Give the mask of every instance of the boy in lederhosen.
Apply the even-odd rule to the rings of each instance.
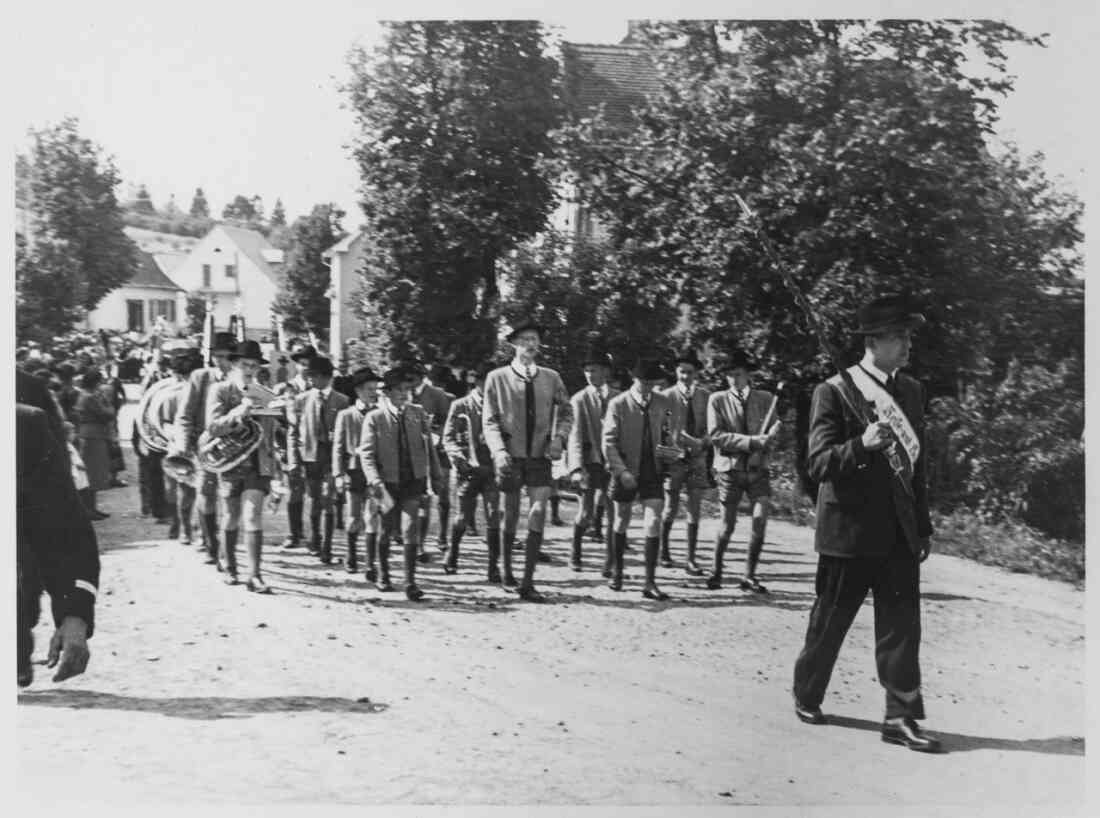
[[[413,382],[402,368],[386,371],[383,380],[383,397],[377,408],[367,414],[364,424],[360,453],[369,492],[381,503],[383,531],[380,540],[380,591],[391,591],[388,556],[391,534],[404,519],[403,542],[406,598],[414,602],[424,596],[415,581],[419,535],[418,514],[421,497],[427,492],[428,479],[439,480],[439,471],[426,413],[419,405],[408,403]]]
[[[439,518],[438,546],[440,551],[447,551],[447,527],[450,510],[449,484],[450,480],[450,465],[442,443],[442,430],[451,404],[456,397],[442,389],[445,376],[450,373],[449,368],[433,364],[431,380],[423,363],[417,360],[403,362],[402,367],[410,377],[413,385],[410,402],[421,406],[429,417],[432,439],[441,474],[440,483],[433,483],[431,487],[436,499]],[[420,562],[429,562],[431,558],[425,549],[430,525],[431,495],[426,493],[420,500],[419,521],[420,548],[418,558]]]
[[[259,447],[238,466],[218,475],[218,492],[222,505],[222,548],[220,569],[225,572],[227,584],[238,584],[236,548],[239,530],[243,526],[250,564],[247,586],[249,591],[268,595],[271,591],[262,578],[260,569],[263,537],[262,515],[265,496],[270,492],[270,485],[279,468],[274,446],[274,425],[281,421],[282,410],[268,409],[263,405],[263,395],[271,392],[255,390],[255,374],[266,362],[256,341],[242,341],[232,355],[234,369],[231,377],[214,385],[208,397],[205,428],[211,437],[227,436],[254,417],[260,422],[263,432]]]
[[[304,529],[304,506],[306,491],[306,486],[303,469],[289,469],[285,475],[287,492],[287,513],[290,532],[282,544],[285,549],[301,547]],[[287,401],[289,421],[295,399],[312,388],[312,381],[306,371],[310,361],[318,357],[317,351],[311,344],[297,344],[289,357],[296,367],[295,375],[277,387],[276,392],[282,395]],[[289,429],[288,431],[288,450],[289,448]]]
[[[655,578],[660,544],[660,520],[664,499],[664,479],[669,463],[683,455],[675,445],[683,424],[675,403],[655,390],[665,374],[663,368],[654,360],[638,360],[631,373],[635,382],[630,389],[611,400],[603,426],[604,455],[611,471],[611,499],[616,503],[614,557],[612,577],[608,586],[617,591],[622,590],[624,554],[633,504],[638,501],[644,508],[645,572],[644,597],[660,601],[669,598],[657,587]]]
[[[572,482],[579,488],[581,495],[573,530],[571,568],[575,571],[582,571],[582,543],[585,531],[593,520],[594,509],[607,505],[607,493],[610,477],[603,451],[602,427],[608,404],[618,392],[607,384],[613,363],[606,353],[592,350],[582,365],[587,385],[570,398],[574,416],[574,423],[569,436],[567,458]],[[606,545],[604,575],[610,579],[613,562],[613,512],[609,517],[605,541]],[[600,516],[596,517],[596,531],[600,530]]]
[[[552,480],[552,461],[561,457],[572,425],[572,408],[559,372],[534,364],[540,345],[541,329],[534,324],[524,323],[512,330],[506,339],[515,346],[516,354],[512,362],[489,373],[485,383],[484,414],[485,437],[493,457],[494,467],[504,509],[502,541],[503,581],[506,586],[514,586],[516,582],[512,572],[512,553],[518,521],[521,489],[527,487],[530,505],[523,577],[518,589],[520,598],[538,603],[543,597],[534,589],[533,578],[541,547]]]
[[[358,571],[357,545],[360,533],[365,532],[366,577],[370,583],[376,580],[375,566],[378,528],[379,524],[377,505],[373,498],[368,497],[366,479],[358,453],[366,415],[377,406],[380,377],[367,366],[349,375],[349,384],[356,396],[355,403],[339,412],[335,420],[332,463],[334,482],[339,493],[346,493],[349,498],[349,513],[346,531],[347,549],[345,564],[347,572],[353,574]]]
[[[501,581],[499,563],[501,542],[500,527],[499,493],[494,478],[492,458],[485,440],[483,425],[484,385],[490,366],[483,365],[471,371],[474,379],[473,387],[467,395],[454,401],[451,405],[443,431],[443,442],[452,467],[454,478],[454,493],[458,507],[458,513],[452,526],[450,546],[443,564],[444,571],[449,574],[456,573],[460,543],[467,529],[467,522],[475,517],[478,496],[482,498],[486,522],[486,541],[488,549],[488,581],[495,584]]]
[[[710,392],[695,382],[703,366],[693,351],[688,351],[674,359],[677,383],[661,392],[676,404],[684,423],[679,442],[685,450],[683,458],[671,464],[665,481],[665,501],[661,530],[661,564],[665,567],[672,567],[669,543],[671,531],[678,511],[681,493],[686,491],[687,497],[686,510],[687,574],[697,576],[703,573],[695,561],[703,493],[709,486],[707,463],[707,454],[710,444],[706,431],[706,413]]]
[[[741,497],[747,494],[752,504],[752,533],[749,539],[745,578],[740,583],[741,589],[763,594],[767,592],[756,578],[756,569],[763,546],[771,492],[768,465],[768,456],[780,428],[778,421],[771,422],[768,417],[773,401],[772,393],[750,387],[752,360],[741,351],[734,351],[724,368],[730,389],[714,393],[708,401],[707,427],[714,449],[714,468],[717,478],[723,517],[715,545],[713,571],[706,584],[711,591],[721,588],[725,552],[735,527]],[[768,428],[762,428],[768,420]]]

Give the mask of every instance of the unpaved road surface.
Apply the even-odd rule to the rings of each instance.
[[[1085,793],[1085,594],[1063,585],[934,554],[925,565],[922,664],[930,730],[943,738],[947,754],[927,757],[879,741],[882,694],[875,677],[871,606],[861,612],[845,644],[824,707],[831,724],[818,728],[798,723],[791,710],[790,679],[813,598],[812,530],[772,522],[761,577],[773,592],[763,600],[730,587],[713,593],[678,569],[660,569],[669,603],[646,602],[640,596],[640,548],[628,554],[628,589],[612,593],[596,571],[598,546],[586,543],[588,569],[579,575],[567,569],[569,528],[548,529],[553,565],[539,567],[537,581],[550,602],[534,606],[484,582],[484,545],[467,544],[457,576],[444,576],[437,560],[421,570],[426,600],[412,604],[299,552],[280,552],[285,513],[267,531],[266,575],[276,594],[265,597],[223,585],[195,550],[164,539],[165,529],[139,517],[135,486],[100,495],[111,519],[97,524],[103,560],[98,623],[88,674],[56,685],[39,665],[34,685],[17,695],[18,793],[41,805],[78,800],[84,803],[343,804],[852,805],[1015,807],[1023,814],[1075,814]],[[745,526],[739,526],[728,561],[736,576],[744,554]],[[44,657],[50,630],[44,622],[36,633],[36,660]],[[682,524],[674,531],[674,558],[683,560]],[[709,558],[713,529],[704,525],[703,556]]]

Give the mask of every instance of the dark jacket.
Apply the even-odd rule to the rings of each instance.
[[[884,452],[867,452],[861,440],[864,428],[832,383],[826,381],[815,389],[811,411],[808,454],[808,475],[820,485],[817,501],[815,548],[819,553],[842,557],[887,557],[898,543],[905,544],[894,502],[891,481],[895,479]],[[917,380],[899,373],[897,377],[898,402],[921,442],[921,454],[914,466],[912,482],[915,499],[916,533],[921,538],[932,534],[925,479],[924,416],[924,389]],[[918,543],[907,543],[908,547],[916,553]],[[862,396],[857,392],[853,399],[863,402]]]
[[[33,628],[38,618],[38,599],[42,590],[49,592],[55,623],[60,624],[66,616],[78,616],[87,623],[90,637],[94,627],[94,603],[99,580],[100,566],[96,536],[72,481],[64,446],[50,434],[46,413],[37,408],[17,403],[16,411],[17,564],[20,628]]]
[[[67,444],[67,437],[63,424],[66,419],[52,392],[43,381],[21,370],[16,370],[16,402],[41,409],[45,414],[49,430],[60,443],[64,461],[68,465],[70,461]]]

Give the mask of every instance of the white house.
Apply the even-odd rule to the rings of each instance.
[[[364,232],[357,232],[348,236],[324,252],[321,256],[330,264],[330,323],[329,344],[337,365],[342,367],[346,364],[348,340],[359,338],[364,328],[356,309],[358,301],[359,280],[358,271],[361,267]]]
[[[275,335],[273,309],[280,282],[283,252],[273,247],[261,233],[243,228],[219,223],[192,248],[186,259],[171,272],[173,280],[188,293],[205,296],[213,302],[216,329],[223,330],[229,326],[230,317],[240,311],[244,318],[248,337],[254,339]]]
[[[173,331],[186,324],[186,292],[168,277],[158,264],[153,255],[138,249],[138,269],[127,283],[107,293],[86,317],[85,325],[87,329],[96,330],[100,329],[146,333],[153,329],[158,317],[163,316],[169,330]]]

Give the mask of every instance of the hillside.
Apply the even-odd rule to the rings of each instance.
[[[177,254],[186,255],[201,240],[197,238],[161,232],[130,226],[125,226],[124,231],[142,250],[155,255],[160,254]]]

